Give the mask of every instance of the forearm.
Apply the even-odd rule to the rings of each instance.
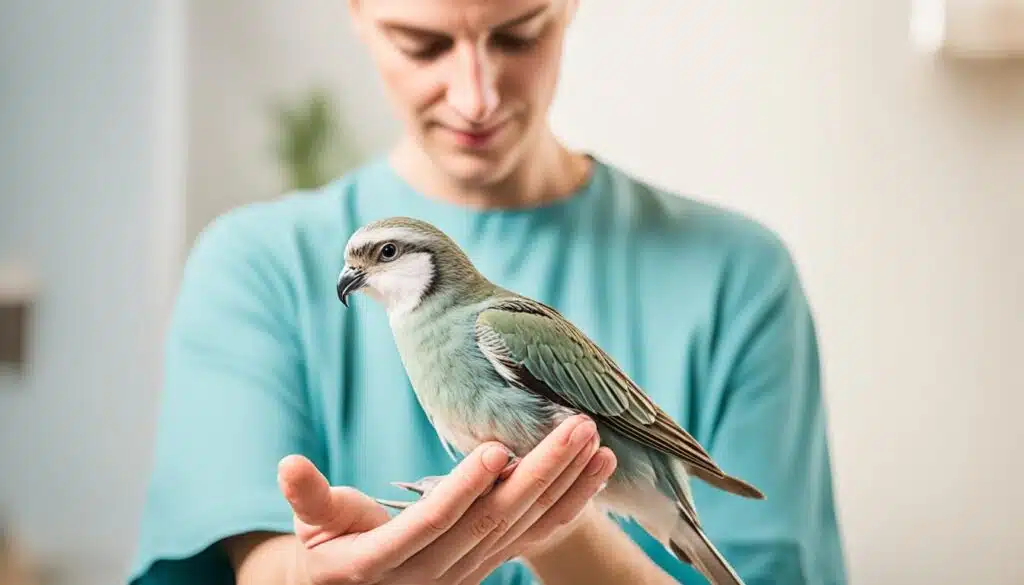
[[[299,544],[295,536],[290,534],[252,533],[232,537],[222,542],[222,546],[228,554],[235,572],[237,585],[305,585],[298,576],[295,566],[297,556],[295,550]]]
[[[603,513],[590,508],[585,512],[589,516],[570,535],[553,547],[543,552],[523,559],[544,585],[587,585],[595,583],[610,585],[678,585],[676,581],[649,558],[637,544],[613,521]]]

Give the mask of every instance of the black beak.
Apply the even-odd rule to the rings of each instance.
[[[348,306],[347,301],[348,295],[362,287],[366,281],[366,273],[359,269],[354,269],[346,266],[339,276],[337,284],[337,294],[339,299],[343,305]]]

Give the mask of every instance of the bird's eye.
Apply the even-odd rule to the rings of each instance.
[[[395,244],[388,242],[382,246],[380,252],[379,256],[382,261],[389,261],[394,259],[397,255],[398,250]]]

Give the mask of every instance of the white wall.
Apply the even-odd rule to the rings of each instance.
[[[301,5],[281,0],[223,0],[216,2],[198,0],[190,2],[189,97],[191,103],[188,184],[188,219],[186,231],[188,242],[214,217],[240,203],[277,196],[285,186],[274,148],[278,130],[272,108],[278,101],[300,98],[311,88],[321,83],[337,94],[345,127],[357,149],[367,155],[385,148],[394,138],[399,127],[381,102],[377,80],[348,24],[347,3],[339,0],[304,0]]]
[[[182,71],[172,52],[183,39],[175,1],[142,3],[137,0],[95,0],[88,2],[33,1],[0,3],[0,170],[0,259],[17,259],[32,266],[42,281],[31,345],[32,366],[24,378],[7,371],[0,373],[0,507],[11,514],[20,535],[46,559],[74,563],[73,584],[118,583],[132,549],[150,454],[154,404],[158,388],[160,318],[174,279],[170,270],[180,252],[178,208],[180,194],[175,192],[182,153],[174,74]]]
[[[639,3],[622,13],[620,1],[583,0],[553,120],[569,139],[664,185],[741,208],[765,220],[790,242],[804,273],[822,328],[840,500],[854,579],[858,583],[1007,583],[1024,579],[1015,560],[1024,513],[1016,488],[1024,479],[1012,447],[1023,443],[1017,413],[1024,411],[1024,371],[1013,360],[1024,321],[1024,235],[1012,225],[1024,215],[1024,71],[949,69],[912,55],[906,45],[906,6],[892,2],[830,3],[809,2]],[[124,563],[131,552],[148,461],[159,364],[155,341],[162,297],[174,283],[163,270],[177,266],[171,242],[178,218],[175,90],[180,64],[164,60],[183,39],[172,15],[150,3],[98,0],[85,4],[37,0],[0,4],[0,60],[4,101],[0,111],[0,257],[17,252],[38,263],[45,285],[36,334],[34,373],[24,381],[0,374],[0,501],[17,503],[17,516],[43,547]],[[271,98],[321,79],[341,92],[356,138],[366,153],[383,148],[397,131],[366,58],[350,34],[342,1],[225,0],[191,3],[189,48],[188,239],[218,212],[246,201],[274,196],[279,186],[266,108]]]
[[[840,502],[855,583],[1007,583],[1024,581],[1021,496],[1024,395],[1021,334],[1024,325],[1024,66],[967,68],[940,66],[911,52],[906,41],[907,8],[904,2],[822,2],[807,0],[637,4],[625,12],[616,1],[584,0],[573,35],[554,123],[574,143],[586,146],[661,184],[748,211],[777,229],[793,247],[820,319]]]

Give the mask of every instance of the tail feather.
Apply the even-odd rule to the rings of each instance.
[[[690,469],[679,461],[672,461],[666,474],[662,476],[675,496],[676,517],[668,538],[668,547],[680,560],[691,565],[705,576],[711,585],[744,585],[742,580],[705,534],[693,504],[687,473]],[[718,481],[718,487],[740,495],[746,490],[761,493],[745,482],[728,476],[722,477],[710,476],[711,481]],[[710,482],[704,475],[696,475],[700,478]]]
[[[682,561],[690,564],[705,576],[712,585],[744,585],[742,580],[728,562],[714,546],[687,511],[680,507],[677,521],[669,539],[669,549]]]
[[[754,486],[740,479],[727,475],[721,476],[717,476],[703,469],[698,468],[694,466],[687,466],[687,472],[691,475],[698,478],[712,486],[730,493],[751,499],[764,500],[765,498],[764,494]]]

